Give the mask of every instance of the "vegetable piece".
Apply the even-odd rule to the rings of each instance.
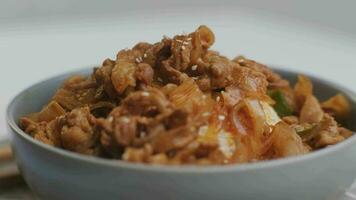
[[[226,158],[230,158],[232,157],[236,150],[236,145],[233,138],[231,133],[223,130],[222,130],[218,133],[218,137],[217,135],[219,145],[219,149],[223,154]]]
[[[263,134],[264,130],[265,114],[261,105],[259,101],[254,99],[244,99],[234,106],[233,110],[232,119],[232,123],[234,127],[239,134],[246,135],[260,136]]]
[[[294,92],[296,100],[297,107],[300,109],[304,104],[305,101],[308,96],[312,95],[313,91],[313,86],[311,80],[307,77],[303,75],[299,75],[297,84],[295,85]]]
[[[198,136],[198,140],[200,144],[213,147],[214,146],[218,146],[218,148],[221,152],[226,158],[231,158],[235,152],[236,148],[236,145],[232,133],[228,132],[224,130],[223,129],[219,130],[215,127],[211,125],[209,127],[205,125],[199,128]]]
[[[263,111],[265,115],[266,123],[271,126],[273,126],[277,124],[277,123],[281,121],[280,117],[278,115],[274,109],[267,103],[263,101],[260,102],[260,103],[262,107]]]
[[[306,123],[306,124],[299,125],[295,125],[294,128],[297,134],[301,135],[302,136],[308,134],[309,132],[310,131],[318,125],[316,124],[310,124]]]
[[[300,123],[317,123],[321,121],[323,117],[324,113],[320,106],[320,105],[317,99],[312,95],[310,96],[308,96],[304,104],[301,109],[300,114]]]
[[[182,84],[177,87],[173,88],[168,95],[169,99],[172,103],[172,104],[178,108],[184,109],[193,113],[194,115],[206,112],[211,110],[212,106],[212,99],[202,93],[199,88],[194,81],[194,80],[189,78],[185,80]]]
[[[273,91],[269,91],[268,94],[275,102],[275,104],[273,107],[279,116],[282,117],[288,116],[293,114],[293,109],[288,103],[285,96],[284,95],[282,91],[278,90],[271,90]]]
[[[344,95],[340,94],[337,95],[332,97],[326,101],[324,101],[321,105],[324,111],[329,112],[338,118],[343,119],[347,118],[351,110],[351,107],[349,102]]]
[[[297,134],[296,134],[295,130],[288,125],[284,122],[279,122],[274,128],[273,132],[272,133],[273,147],[276,155],[274,156],[280,157],[293,156],[303,154],[307,152],[307,150],[304,145],[299,135]]]
[[[55,101],[51,101],[48,105],[43,108],[37,115],[37,120],[38,122],[43,121],[49,122],[50,121],[64,114],[65,114],[65,110]]]

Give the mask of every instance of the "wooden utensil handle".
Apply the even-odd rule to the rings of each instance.
[[[13,158],[12,151],[10,145],[7,145],[3,147],[0,147],[0,163],[1,161],[5,161],[9,160]]]
[[[13,159],[13,156],[12,151],[10,145],[5,145],[0,147],[0,181],[2,181],[5,179],[3,178],[8,178],[15,177],[19,175],[17,168]]]

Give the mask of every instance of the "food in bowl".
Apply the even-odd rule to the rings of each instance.
[[[112,159],[119,159],[131,162],[168,165],[196,164],[201,165],[218,165],[254,162],[304,154],[339,143],[352,135],[351,131],[338,125],[350,114],[350,103],[341,93],[321,103],[314,95],[312,82],[304,75],[299,76],[296,84],[293,89],[290,83],[266,66],[241,56],[231,60],[210,49],[216,38],[213,33],[207,26],[200,26],[197,30],[189,34],[176,36],[172,38],[164,37],[160,42],[153,44],[142,42],[129,49],[120,50],[115,60],[107,59],[87,77],[77,75],[67,79],[41,111],[20,118],[20,127],[35,139],[52,146],[83,154]]]

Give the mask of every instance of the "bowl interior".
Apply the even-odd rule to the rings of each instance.
[[[92,72],[92,68],[87,68],[77,71],[71,72],[42,81],[26,89],[14,98],[14,99],[9,107],[9,114],[8,118],[12,121],[17,123],[20,117],[33,112],[38,112],[51,98],[54,94],[57,88],[58,88],[62,85],[63,81],[72,75],[81,75],[88,76]],[[352,110],[350,118],[346,121],[344,125],[348,128],[354,131],[356,130],[356,123],[351,123],[356,121],[356,95],[351,91],[345,88],[334,83],[311,76],[309,76],[312,80],[314,87],[314,93],[318,98],[321,101],[325,100],[339,93],[344,94],[350,101],[352,106]],[[298,73],[294,72],[277,69],[275,71],[291,82],[292,85],[294,85],[296,81]]]

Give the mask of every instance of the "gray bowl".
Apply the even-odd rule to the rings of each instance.
[[[213,200],[220,199],[293,200],[334,200],[344,193],[352,183],[356,175],[356,135],[343,142],[328,148],[301,156],[270,161],[239,165],[202,167],[196,166],[153,166],[138,164],[134,164],[116,160],[109,160],[81,155],[46,145],[33,139],[21,130],[17,124],[19,117],[32,112],[38,111],[50,98],[65,78],[72,74],[83,74],[88,75],[93,69],[86,69],[54,77],[31,86],[16,96],[9,105],[7,112],[8,127],[11,134],[14,153],[21,172],[32,190],[42,199],[60,200],[81,199],[91,200],[98,199],[132,199],[136,200],[179,199],[196,199]],[[351,91],[321,79],[311,77],[314,83],[316,95],[321,99],[325,99],[339,92],[345,93],[352,103],[352,116],[349,121],[349,128],[356,131],[354,122],[356,118],[356,95]],[[276,70],[286,78],[294,82],[297,74],[292,72]]]

